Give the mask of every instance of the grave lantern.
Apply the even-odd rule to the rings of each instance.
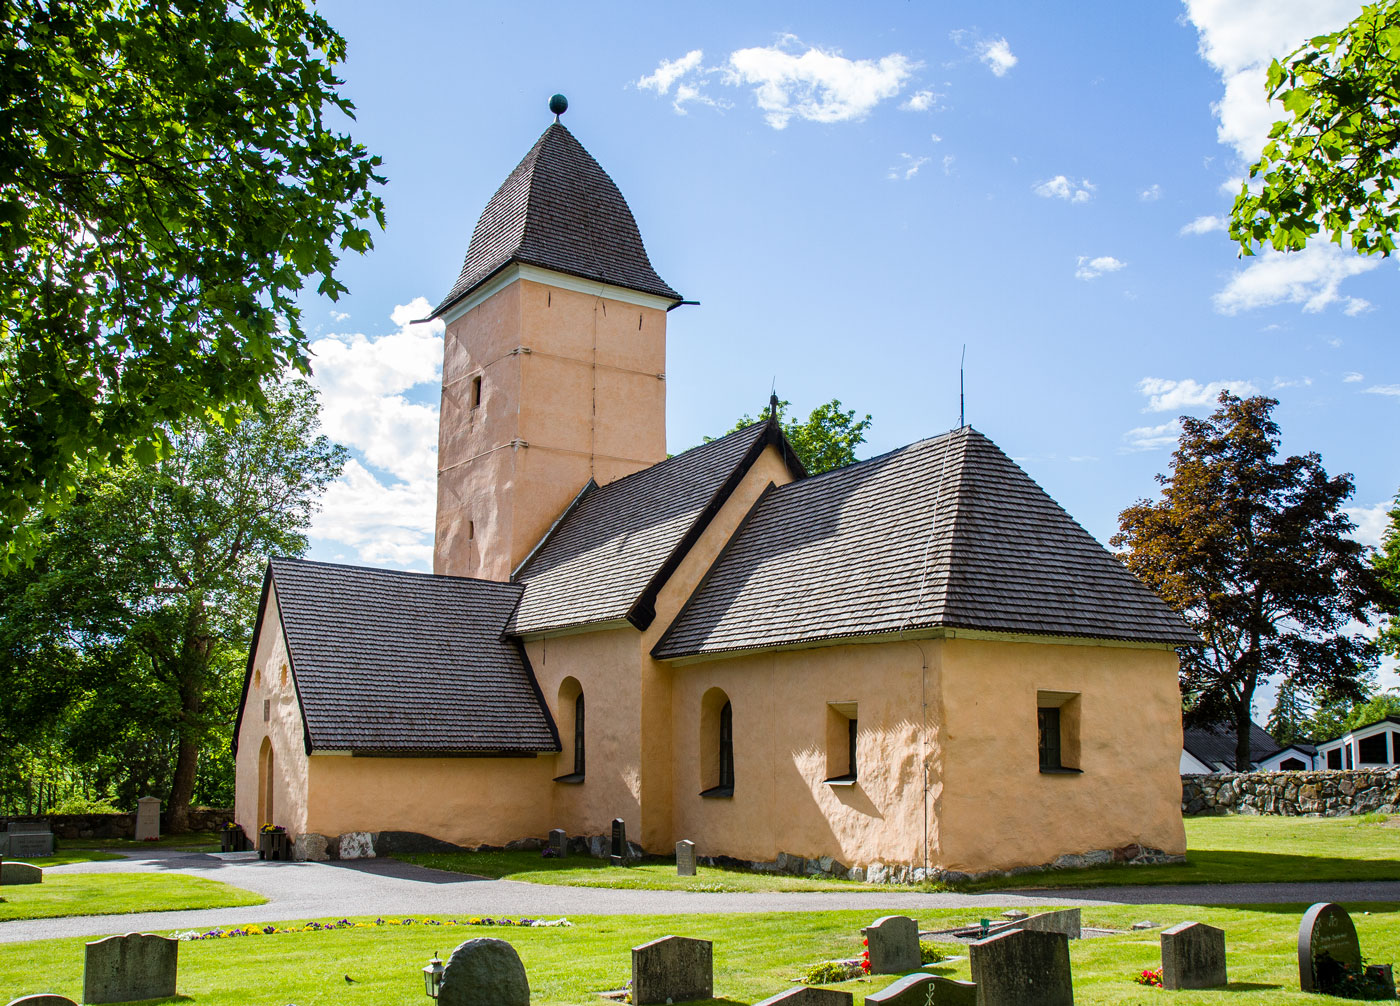
[[[444,970],[443,963],[436,954],[422,970],[425,983],[425,992],[428,997],[435,999],[439,998]]]

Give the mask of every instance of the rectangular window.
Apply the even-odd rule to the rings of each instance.
[[[1075,692],[1040,690],[1036,692],[1039,771],[1043,773],[1077,773],[1081,770],[1080,759],[1080,694]]]
[[[826,783],[834,785],[853,785],[858,776],[858,708],[856,702],[835,702],[827,704],[826,743]]]
[[[482,375],[477,375],[472,378],[470,396],[470,408],[474,410],[481,405],[482,395]]]
[[[264,722],[270,722],[270,699],[264,699],[263,706],[263,716]]]
[[[1388,764],[1387,733],[1380,733],[1360,740],[1357,744],[1360,764]]]
[[[1338,748],[1327,752],[1326,758],[1327,760],[1327,768],[1330,770],[1342,770],[1342,750]]]

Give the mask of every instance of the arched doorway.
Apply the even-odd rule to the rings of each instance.
[[[256,826],[274,823],[274,755],[272,746],[269,738],[264,738],[260,750],[258,780],[258,812]]]

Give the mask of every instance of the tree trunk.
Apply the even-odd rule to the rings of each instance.
[[[182,730],[178,748],[177,759],[166,817],[166,830],[171,833],[182,833],[189,831],[189,814],[198,763],[199,744],[193,730]]]
[[[1244,772],[1252,769],[1250,736],[1252,731],[1252,694],[1245,697],[1237,708],[1235,717],[1236,741],[1235,766],[1237,771]]]
[[[179,684],[181,707],[177,755],[166,818],[166,829],[172,833],[181,833],[189,831],[189,813],[196,779],[202,733],[202,713],[209,646],[203,637],[191,633],[195,637],[187,642]],[[195,624],[202,625],[202,616]]]

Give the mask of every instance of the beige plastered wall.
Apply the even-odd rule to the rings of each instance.
[[[458,758],[386,758],[312,754],[309,760],[310,796],[304,830],[332,837],[349,832],[392,830],[416,832],[465,846],[498,845],[524,837],[544,837],[550,828],[546,800],[554,756]]]
[[[665,459],[665,311],[518,278],[448,325],[445,332],[434,572],[506,580],[590,477],[602,485]],[[473,378],[481,377],[481,404],[472,409]]]
[[[270,590],[254,652],[252,671],[240,725],[235,766],[235,821],[253,839],[263,823],[278,824],[294,835],[305,831],[307,798],[307,756],[305,751],[303,723],[295,691],[275,590]],[[258,820],[261,754],[264,740],[270,741],[273,754],[273,810],[271,822]],[[264,721],[264,701],[268,709],[268,719]]]
[[[1114,848],[1137,843],[1178,855],[1185,851],[1178,769],[1182,738],[1177,656],[1173,649],[945,639],[942,681],[942,787],[934,806],[941,823],[941,867],[972,871],[1047,863],[1062,854]],[[1039,769],[1037,714],[1039,692],[1078,694],[1079,774],[1042,774]]]

